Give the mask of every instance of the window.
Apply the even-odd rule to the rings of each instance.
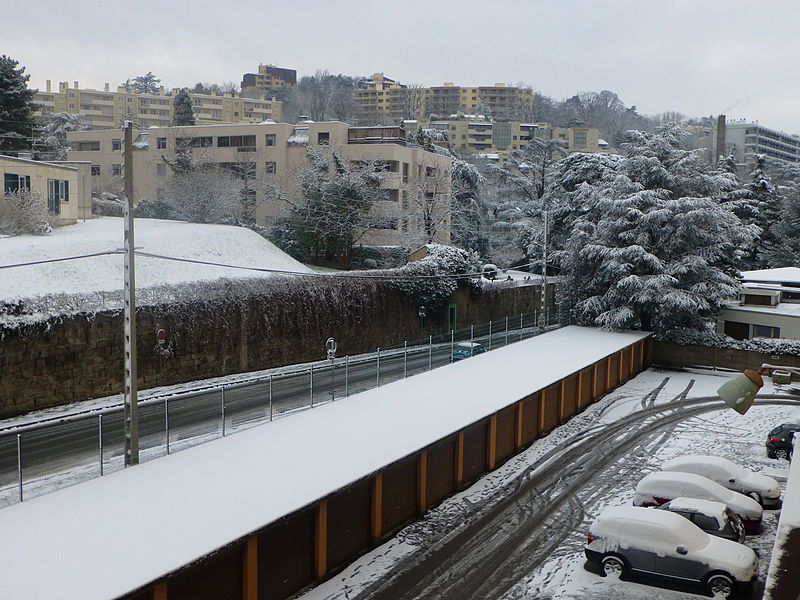
[[[121,176],[122,174],[122,165],[120,164],[112,164],[111,171],[112,175],[115,176]]]
[[[715,518],[710,516],[699,514],[694,514],[692,519],[699,528],[703,529],[713,531],[719,530],[719,524]]]
[[[326,145],[330,143],[330,133],[328,132],[319,132],[318,135],[318,145]]]
[[[12,173],[4,173],[4,193],[8,193],[15,192],[21,189],[30,191],[30,176],[23,175],[19,175]]]
[[[157,175],[160,176],[166,176],[166,164],[162,162],[158,162],[160,163],[157,163]]]
[[[78,142],[78,151],[100,151],[100,141],[86,141],[84,142]]]
[[[409,206],[409,193],[407,190],[403,190],[402,193],[402,206],[403,210],[408,210]]]
[[[434,175],[435,171],[434,167],[429,167],[429,166],[425,168],[425,175],[429,177]]]
[[[269,147],[271,146],[275,146],[276,144],[276,134],[266,134],[265,137],[265,145]]]
[[[228,136],[219,136],[217,139],[217,147],[230,147],[230,137]]]
[[[402,179],[403,183],[407,183],[408,182],[409,172],[409,163],[403,163],[402,170]]]
[[[274,174],[278,171],[277,170],[276,162],[272,161],[269,161],[265,163],[265,172],[268,174]]]
[[[69,202],[69,192],[68,181],[51,179],[48,179],[48,209],[52,214],[60,214],[60,206],[61,202]]]
[[[101,173],[101,169],[99,165],[91,165],[91,175],[94,176],[99,176]]]
[[[119,139],[112,139],[112,151],[120,151],[121,149],[121,140]]]
[[[158,138],[157,139],[157,149],[166,149],[167,147],[167,141],[165,137],[160,137]]]
[[[753,325],[753,337],[774,338],[780,338],[780,327],[775,327],[760,325]]]
[[[574,146],[579,149],[583,149],[587,147],[587,131],[574,131]]]

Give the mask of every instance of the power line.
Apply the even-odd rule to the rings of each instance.
[[[115,250],[111,251],[108,251],[90,254],[65,257],[20,263],[3,265],[0,265],[0,269],[4,269],[45,264],[81,259],[106,255],[121,254],[121,250]]]

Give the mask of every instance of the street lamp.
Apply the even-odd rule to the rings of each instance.
[[[781,370],[800,375],[800,368],[784,366],[777,366],[764,363],[759,370],[746,369],[743,373],[723,384],[717,391],[717,395],[729,406],[741,415],[745,414],[752,405],[755,397],[764,384],[762,374],[766,374],[776,370]]]

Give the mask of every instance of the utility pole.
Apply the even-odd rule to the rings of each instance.
[[[138,409],[135,286],[134,251],[133,168],[132,122],[128,120],[124,124],[124,145],[123,149],[124,171],[124,187],[125,201],[123,206],[124,216],[124,342],[125,373],[124,390],[124,466],[138,465],[139,459]]]
[[[542,283],[540,303],[540,321],[544,318],[546,306],[547,282],[546,272],[547,264],[547,240],[548,218],[548,210],[546,206],[543,213],[543,224],[542,273]]]

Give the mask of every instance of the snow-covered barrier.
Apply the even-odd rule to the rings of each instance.
[[[648,333],[611,333],[589,328],[567,327],[258,427],[17,505],[0,510],[0,576],[4,598],[56,598],[66,600],[239,598],[281,600],[328,576],[446,498],[494,468],[616,386],[634,376],[649,363]]]

